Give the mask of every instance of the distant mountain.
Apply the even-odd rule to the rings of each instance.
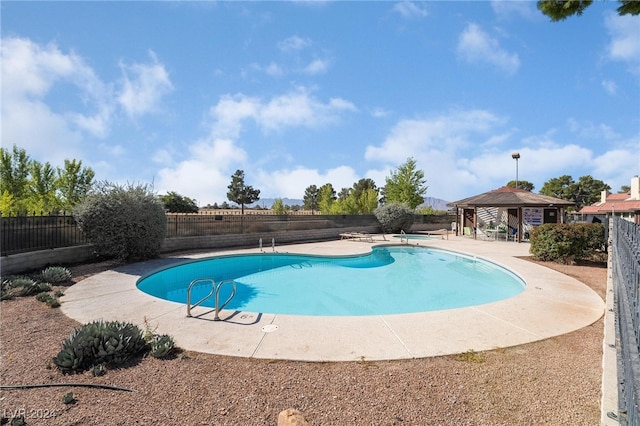
[[[424,202],[420,207],[430,206],[435,210],[447,211],[451,208],[446,205],[450,202],[440,199],[431,197],[426,197],[424,198]]]

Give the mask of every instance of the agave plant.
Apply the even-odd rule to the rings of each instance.
[[[147,346],[140,328],[130,323],[115,321],[94,321],[75,329],[63,343],[61,350],[53,360],[56,365],[64,372],[81,371],[98,364],[120,365],[145,350]]]
[[[165,357],[170,354],[174,347],[174,341],[172,337],[166,334],[164,335],[154,335],[151,341],[150,355],[156,358],[161,358]]]
[[[66,282],[71,279],[71,272],[66,268],[58,266],[52,266],[48,267],[41,272],[41,277],[43,281],[53,284],[58,284]]]

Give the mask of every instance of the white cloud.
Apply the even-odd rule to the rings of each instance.
[[[278,77],[283,76],[284,72],[281,66],[273,62],[271,62],[265,69],[265,71],[268,75]]]
[[[327,183],[331,183],[337,192],[344,187],[350,187],[360,178],[353,168],[346,166],[340,166],[321,172],[315,169],[300,167],[292,169],[285,169],[274,171],[260,170],[257,181],[260,182],[261,197],[269,198],[281,197],[292,198],[302,198],[307,187],[311,185],[321,186]]]
[[[517,54],[508,52],[501,47],[497,40],[491,37],[486,33],[476,23],[470,23],[460,35],[457,48],[457,52],[460,58],[470,63],[475,64],[486,63],[510,75],[515,73],[519,69],[520,61]]]
[[[136,63],[129,65],[121,62],[120,67],[123,75],[122,80],[122,87],[118,97],[118,101],[129,117],[137,117],[151,112],[155,112],[159,110],[162,97],[173,91],[173,86],[163,64],[159,63],[154,52],[150,52],[151,59],[151,63]]]
[[[52,163],[61,162],[66,158],[77,156],[84,134],[104,138],[109,132],[112,108],[110,88],[101,81],[79,55],[73,52],[63,53],[54,42],[42,46],[26,38],[5,37],[1,40],[2,84],[1,120],[2,124],[2,140],[4,144],[15,144],[23,148],[35,159],[45,158]],[[63,102],[51,93],[55,85],[70,85]],[[78,99],[83,101],[76,106],[73,102]]]
[[[310,63],[305,67],[303,72],[310,75],[315,75],[324,73],[329,69],[330,62],[326,60],[316,59]]]
[[[424,119],[404,119],[397,123],[390,131],[384,142],[379,146],[366,146],[365,158],[369,160],[389,161],[395,164],[401,164],[407,157],[421,153],[426,154],[433,151],[451,151],[468,148],[477,144],[473,141],[472,136],[486,133],[495,126],[501,123],[505,120],[487,111],[479,110],[471,110],[467,111],[458,111],[436,117]]]
[[[312,41],[309,39],[307,39],[294,35],[283,40],[278,43],[278,47],[281,51],[285,52],[298,51],[308,47],[312,45]]]
[[[540,14],[533,6],[534,2],[524,1],[516,1],[495,0],[491,1],[491,6],[495,14],[502,19],[509,19],[513,16],[521,17],[529,20],[537,18]]]
[[[602,80],[602,85],[606,92],[611,95],[615,95],[617,92],[617,85],[614,81],[610,80]]]
[[[409,1],[400,1],[402,2],[395,3],[392,10],[397,13],[398,13],[404,18],[423,18],[428,16],[428,12],[423,3],[419,7],[415,2]]]
[[[172,166],[161,169],[158,174],[159,178],[155,185],[160,194],[172,191],[194,198],[201,204],[226,201],[227,185],[228,187],[232,175],[238,168],[242,169],[247,161],[247,153],[228,139],[200,140],[189,148],[189,158]]]
[[[213,130],[215,136],[235,138],[239,136],[244,121],[249,118],[264,131],[275,131],[288,127],[318,127],[332,123],[339,119],[341,112],[357,111],[356,107],[350,102],[336,97],[325,104],[312,97],[306,89],[301,88],[295,91],[275,97],[267,101],[239,94],[234,96],[226,95],[211,110],[211,114],[214,119]]]
[[[638,24],[638,18],[634,16],[619,16],[612,12],[605,16],[605,26],[611,37],[610,43],[607,47],[607,56],[612,60],[617,60],[631,63],[637,66],[640,61],[640,27]]]

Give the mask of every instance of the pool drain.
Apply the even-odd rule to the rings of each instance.
[[[275,331],[279,329],[278,325],[273,324],[270,324],[266,325],[261,328],[262,332],[266,333],[270,333]]]

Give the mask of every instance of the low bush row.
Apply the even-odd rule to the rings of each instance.
[[[570,264],[578,260],[600,260],[606,251],[605,230],[603,224],[544,224],[533,229],[530,235],[530,253],[534,259],[545,261],[551,261]]]

